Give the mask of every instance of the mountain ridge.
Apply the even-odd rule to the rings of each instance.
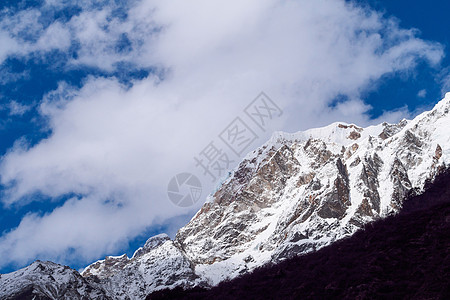
[[[295,256],[315,251],[356,232],[370,222],[399,212],[408,196],[423,193],[424,187],[449,165],[450,157],[450,137],[446,129],[450,127],[450,92],[432,110],[421,114],[412,120],[403,120],[396,124],[385,123],[365,128],[340,122],[324,127],[291,134],[275,132],[269,141],[247,155],[202,207],[186,226],[181,227],[173,241],[164,234],[153,237],[130,258],[125,255],[105,258],[86,267],[82,274],[86,284],[99,286],[108,297],[115,299],[139,299],[156,290],[179,287],[186,288],[214,286],[221,282],[249,272],[268,263],[278,263]]]

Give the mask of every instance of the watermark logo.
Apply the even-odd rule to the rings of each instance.
[[[172,178],[169,182],[167,190],[169,199],[176,205],[182,207],[187,207],[191,206],[197,202],[200,198],[202,193],[202,186],[200,180],[194,175],[190,173],[180,173]]]
[[[218,134],[218,139],[213,140],[194,157],[195,166],[201,170],[203,176],[210,178],[212,182],[215,182],[227,173],[232,163],[241,160],[242,156],[248,151],[253,142],[259,138],[258,132],[265,132],[270,121],[282,115],[282,110],[262,91],[250,104],[246,106],[240,116],[236,116],[233,121]],[[183,207],[188,207],[196,203],[201,196],[201,184],[197,177],[189,173],[181,173],[170,180],[168,188],[168,195],[170,200],[176,205]],[[197,180],[198,185],[193,185],[195,194],[188,196],[189,192],[183,194],[180,190],[180,182],[185,182],[188,174]]]

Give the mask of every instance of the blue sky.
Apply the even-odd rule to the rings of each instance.
[[[446,1],[387,1],[371,0],[369,1],[357,1],[360,3],[365,3],[378,10],[383,12],[388,16],[392,16],[398,19],[401,26],[405,28],[417,28],[420,32],[419,36],[425,39],[437,41],[444,46],[446,55],[442,60],[440,66],[435,69],[424,65],[419,66],[412,76],[407,77],[406,79],[401,76],[388,76],[377,90],[367,95],[366,100],[374,106],[373,112],[375,116],[383,110],[389,110],[400,106],[406,104],[412,109],[419,107],[434,105],[438,99],[442,96],[442,85],[440,81],[444,79],[448,71],[444,71],[450,64],[450,58],[448,55],[448,49],[450,45],[450,36],[445,28],[449,28],[450,24],[447,14],[450,8],[450,3]],[[417,97],[417,89],[426,90],[427,97]]]
[[[166,3],[159,1],[105,1],[92,4],[87,1],[3,1],[0,5],[0,174],[1,181],[0,236],[0,272],[5,273],[26,265],[35,259],[48,259],[78,268],[107,255],[130,254],[151,235],[166,231],[173,237],[177,229],[189,220],[202,203],[186,208],[175,207],[167,198],[165,189],[169,179],[181,171],[198,172],[192,160],[263,89],[286,113],[265,133],[260,132],[252,148],[262,144],[274,130],[296,131],[339,121],[354,122],[363,126],[383,121],[395,122],[404,117],[410,118],[434,105],[450,87],[448,16],[450,5],[447,1],[332,1],[249,1],[245,4],[233,1],[210,4],[200,1]],[[203,200],[214,185],[202,178],[204,186]]]

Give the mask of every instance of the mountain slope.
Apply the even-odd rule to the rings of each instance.
[[[399,211],[406,196],[411,193],[420,193],[426,181],[431,179],[448,164],[450,153],[449,117],[450,94],[430,112],[425,112],[411,121],[404,120],[394,125],[385,124],[364,128],[346,124],[336,123],[326,127],[293,134],[276,133],[270,141],[247,156],[220,188],[185,227],[180,229],[175,240],[197,267],[195,271],[214,284],[229,277],[233,277],[268,262],[278,261],[298,254],[315,250],[353,233],[366,223]]]
[[[403,120],[397,124],[383,124],[362,128],[352,124],[338,123],[293,134],[275,133],[267,143],[247,155],[186,226],[180,229],[173,241],[163,234],[152,238],[130,258],[125,255],[117,257],[108,257],[87,267],[81,274],[90,282],[97,282],[109,297],[116,299],[139,299],[156,290],[176,287],[213,286],[223,281],[251,271],[267,263],[277,263],[295,256],[317,250],[353,234],[366,224],[399,212],[408,196],[422,193],[427,182],[432,182],[438,174],[448,167],[450,159],[450,92],[431,111],[425,112],[410,121]]]
[[[173,299],[318,299],[450,299],[450,170],[438,177],[435,182],[421,195],[407,199],[403,210],[397,215],[382,219],[367,225],[360,231],[351,236],[315,252],[287,260],[278,264],[265,266],[231,281],[222,283],[212,289],[198,288],[185,291],[180,288],[155,292],[146,298],[155,300]]]

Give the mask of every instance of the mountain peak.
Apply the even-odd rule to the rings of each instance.
[[[439,109],[447,109],[447,113],[450,106],[450,92],[448,92],[444,95],[446,96],[436,104],[434,109],[432,110]]]
[[[81,299],[83,294],[83,299],[110,299],[99,285],[84,278],[76,271],[69,267],[60,265],[49,261],[41,261],[37,260],[27,267],[11,273],[0,275],[0,299],[59,299],[63,298],[72,299]]]
[[[167,234],[163,233],[149,238],[146,242],[143,247],[141,247],[137,250],[135,252],[131,258],[135,258],[144,254],[161,245],[167,241],[170,241],[170,237]]]

